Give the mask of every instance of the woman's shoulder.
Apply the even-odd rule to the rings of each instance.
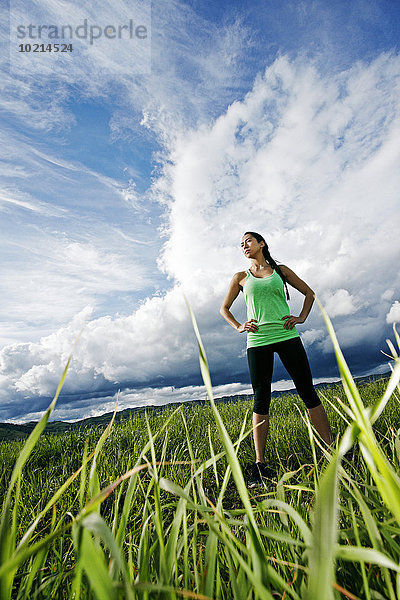
[[[296,273],[286,265],[284,264],[278,264],[279,267],[284,277],[288,279],[288,278],[297,277]]]
[[[278,266],[284,275],[292,271],[287,266],[287,265],[279,263],[277,263]]]
[[[233,277],[233,280],[238,282],[238,283],[243,280],[243,279],[247,277],[247,271],[238,271],[240,272],[236,272]]]
[[[232,283],[238,286],[242,290],[243,290],[243,286],[247,277],[247,271],[240,271],[235,273],[232,279]]]

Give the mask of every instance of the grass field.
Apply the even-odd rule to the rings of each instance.
[[[319,447],[313,436],[299,397],[290,394],[274,400],[271,409],[271,427],[266,456],[277,477],[256,490],[246,490],[242,471],[253,459],[251,424],[252,401],[214,405],[201,343],[199,338],[202,369],[211,402],[205,406],[188,404],[146,416],[138,415],[102,430],[73,431],[60,435],[40,435],[51,408],[25,444],[21,441],[0,443],[2,514],[0,530],[0,598],[46,598],[151,599],[155,598],[288,599],[330,600],[335,598],[400,599],[400,491],[399,480],[400,448],[400,401],[397,386],[398,361],[390,383],[384,379],[362,385],[358,392],[336,347],[344,384],[320,393],[338,442],[332,455]]]

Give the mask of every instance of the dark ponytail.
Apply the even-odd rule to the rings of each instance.
[[[281,278],[283,282],[285,287],[287,300],[290,300],[290,297],[285,276],[279,266],[276,262],[271,256],[269,251],[268,246],[264,238],[259,234],[255,232],[248,231],[243,235],[250,235],[256,239],[259,244],[262,240],[265,244],[262,249],[263,255],[265,259],[272,268],[276,270],[278,274]]]

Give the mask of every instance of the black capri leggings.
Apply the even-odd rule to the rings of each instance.
[[[265,415],[269,413],[269,409],[271,397],[271,385],[273,369],[274,352],[277,352],[282,362],[292,379],[299,395],[308,409],[317,407],[321,404],[320,400],[313,386],[311,371],[306,353],[300,337],[290,339],[262,346],[247,348],[247,354],[251,381],[254,393],[254,405],[253,412],[258,414]]]

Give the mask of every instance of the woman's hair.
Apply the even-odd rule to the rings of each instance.
[[[270,266],[277,271],[278,274],[281,278],[284,284],[286,292],[286,296],[289,301],[290,297],[288,290],[286,279],[278,264],[276,262],[271,256],[269,251],[268,246],[264,238],[259,234],[255,232],[248,231],[243,234],[246,235],[250,235],[256,239],[259,244],[262,240],[265,244],[262,250],[264,257]]]

